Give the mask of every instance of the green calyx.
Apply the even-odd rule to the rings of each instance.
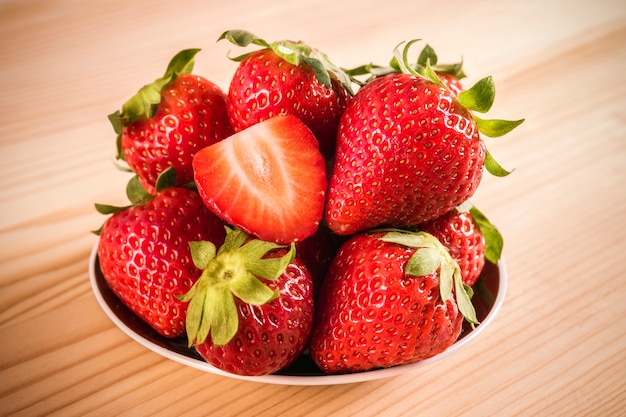
[[[454,260],[445,246],[434,236],[425,232],[411,232],[403,230],[388,230],[381,240],[385,242],[398,244],[404,246],[417,249],[405,266],[405,274],[419,277],[429,275],[439,271],[439,280],[440,298],[444,302],[451,298],[453,286],[457,305],[466,320],[473,326],[479,323],[471,299],[473,292],[471,288],[463,283],[458,263]]]
[[[442,87],[446,88],[437,74],[446,74],[451,75],[460,80],[467,77],[463,70],[463,62],[448,64],[440,64],[436,53],[430,45],[425,45],[419,55],[415,64],[411,64],[408,60],[408,53],[411,46],[420,40],[416,39],[407,43],[401,52],[399,49],[401,42],[394,50],[394,55],[388,66],[380,66],[372,63],[344,71],[350,76],[355,77],[369,75],[367,79],[359,84],[364,85],[376,78],[389,74],[406,73],[426,78]]]
[[[482,212],[472,205],[469,209],[469,212],[484,238],[485,238],[485,256],[487,260],[496,265],[501,256],[503,250],[504,242],[502,235],[499,231]]]
[[[340,68],[331,62],[324,53],[301,42],[296,42],[288,40],[277,41],[270,43],[250,32],[245,30],[228,30],[221,34],[217,41],[225,39],[237,46],[246,47],[251,44],[271,49],[277,55],[293,65],[298,66],[303,63],[312,69],[315,75],[317,80],[327,88],[332,88],[331,78],[330,74],[333,74],[343,85],[350,94],[354,94],[352,87],[352,79]],[[234,61],[240,62],[253,52],[229,58]]]
[[[130,203],[130,204],[123,206],[117,206],[98,203],[94,204],[96,211],[104,215],[110,215],[134,206],[139,206],[144,204],[154,196],[148,192],[141,183],[137,175],[133,175],[127,184],[126,189],[126,195]],[[176,175],[175,168],[169,167],[158,176],[155,186],[155,191],[157,192],[176,185]],[[91,232],[96,235],[100,235],[102,227]],[[194,185],[191,184],[186,187],[191,187]]]
[[[201,49],[187,49],[179,52],[171,59],[163,76],[148,84],[142,87],[136,94],[123,104],[122,109],[111,113],[108,118],[113,127],[117,137],[117,155],[118,159],[123,159],[123,155],[121,149],[121,133],[123,128],[142,118],[151,118],[154,114],[161,100],[161,94],[162,90],[174,81],[179,75],[189,73],[193,70],[194,64],[194,57]]]
[[[187,310],[186,327],[189,346],[203,343],[210,334],[213,345],[220,346],[227,344],[237,332],[239,324],[239,314],[236,307],[235,297],[248,304],[255,305],[263,305],[278,297],[278,292],[268,287],[260,278],[267,280],[277,280],[295,257],[295,244],[291,245],[287,253],[279,257],[264,257],[270,252],[286,246],[251,238],[248,234],[238,229],[228,228],[224,244],[218,250],[212,242],[202,241],[189,243],[195,266],[203,271],[200,277],[187,293],[178,298],[185,302],[189,302]]]

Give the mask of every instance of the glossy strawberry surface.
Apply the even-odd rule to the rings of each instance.
[[[154,191],[154,185],[159,174],[169,167],[175,167],[177,175],[177,185],[183,185],[193,181],[192,158],[200,149],[217,142],[230,135],[232,131],[226,112],[226,95],[217,85],[200,76],[189,74],[181,74],[161,92],[161,100],[154,115],[149,118],[143,117],[123,129],[121,140],[121,146],[124,158],[132,170],[137,173],[144,187],[149,191]]]
[[[379,226],[402,226],[419,224],[439,216],[459,205],[473,195],[482,177],[485,149],[472,115],[460,104],[449,90],[421,77],[405,74],[391,74],[374,80],[361,89],[346,108],[339,127],[336,157],[330,180],[325,219],[330,229],[340,235],[347,235]]]
[[[467,211],[453,210],[439,217],[419,226],[420,229],[433,235],[439,239],[443,245],[447,247],[452,257],[456,260],[459,265],[463,282],[467,285],[472,286],[479,277],[483,269],[485,262],[485,252],[486,246],[485,239],[479,228],[475,222],[471,214]]]
[[[184,335],[187,303],[178,300],[175,296],[184,294],[200,276],[201,271],[193,265],[188,242],[206,239],[221,245],[225,234],[223,223],[205,207],[197,192],[182,188],[166,188],[144,204],[131,207],[113,214],[105,223],[100,233],[98,253],[101,270],[110,288],[131,310],[163,336],[176,337]]]
[[[344,87],[332,76],[332,87],[328,88],[318,81],[312,69],[304,63],[296,66],[279,57],[270,49],[264,49],[253,53],[241,62],[234,74],[229,88],[227,101],[229,119],[235,131],[240,131],[254,124],[278,115],[291,114],[296,116],[308,126],[318,139],[321,152],[328,157],[334,152],[337,129],[341,115],[350,97]]]
[[[364,233],[353,236],[339,249],[322,286],[316,313],[316,320],[309,347],[312,358],[325,373],[341,373],[362,371],[407,363],[428,358],[442,352],[456,340],[461,330],[463,317],[452,297],[442,303],[440,296],[439,281],[435,273],[418,277],[405,274],[405,265],[417,249],[382,241],[383,233]]]

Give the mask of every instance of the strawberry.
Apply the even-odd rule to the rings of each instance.
[[[315,323],[311,336],[309,348],[312,359],[325,373],[341,373],[362,371],[408,363],[429,358],[442,352],[456,341],[461,331],[464,316],[472,323],[476,322],[475,312],[469,298],[468,289],[462,283],[458,266],[443,245],[433,235],[396,230],[359,233],[349,238],[339,250],[323,283],[317,307]]]
[[[199,50],[183,50],[172,59],[164,76],[151,84],[145,86],[118,111],[108,116],[118,133],[118,158],[125,160],[131,170],[137,174],[142,184],[148,191],[153,192],[156,180],[160,173],[170,167],[174,167],[178,177],[177,185],[183,185],[194,180],[191,164],[193,156],[202,148],[219,141],[232,133],[226,111],[226,95],[217,85],[202,77],[188,73],[193,67],[193,57]]]
[[[229,119],[235,131],[240,131],[254,124],[277,115],[291,114],[297,116],[308,126],[318,139],[321,152],[327,157],[331,157],[334,152],[337,129],[341,115],[350,97],[351,91],[350,80],[339,68],[332,64],[324,54],[300,42],[284,41],[269,43],[249,32],[237,30],[223,32],[218,40],[226,39],[236,45],[245,47],[252,43],[264,48],[234,59],[240,62],[233,76],[228,93],[227,105]]]
[[[523,121],[483,120],[473,115],[471,111],[487,112],[493,102],[494,92],[492,79],[487,77],[468,90],[457,95],[449,90],[428,64],[418,72],[406,64],[406,53],[412,42],[404,48],[403,56],[396,59],[404,73],[390,73],[373,79],[360,89],[344,111],[338,131],[336,158],[331,175],[325,219],[330,229],[340,235],[347,235],[379,226],[402,226],[415,225],[435,218],[451,210],[471,197],[481,181],[484,166],[493,174],[503,176],[508,174],[487,152],[479,132],[489,136],[499,136],[519,125]]]
[[[316,232],[311,236],[303,240],[296,242],[296,248],[298,256],[305,264],[311,273],[316,283],[321,283],[335,255],[338,248],[338,244],[335,236],[321,223]]]
[[[264,375],[276,372],[292,363],[305,349],[313,321],[313,285],[311,276],[306,267],[295,255],[294,243],[288,250],[280,245],[255,239],[238,229],[228,229],[224,245],[218,250],[209,242],[197,242],[192,245],[193,262],[203,270],[202,276],[182,299],[189,302],[186,327],[189,342],[207,362],[222,370],[239,375]]]
[[[205,207],[198,193],[187,188],[169,187],[128,207],[116,207],[96,205],[101,213],[115,213],[106,220],[99,233],[98,254],[101,271],[108,285],[126,306],[160,334],[169,338],[184,336],[187,304],[176,297],[186,293],[200,276],[201,272],[192,262],[189,241],[206,240],[219,244],[223,242],[225,234],[223,222]]]
[[[499,232],[476,207],[465,204],[441,216],[419,226],[418,228],[436,237],[449,251],[451,255],[459,265],[464,283],[469,286],[473,286],[481,274],[486,258],[495,265],[499,258],[502,250],[503,240]]]
[[[209,208],[228,223],[264,240],[280,243],[288,243],[305,239],[315,233],[322,217],[327,183],[324,158],[319,151],[315,137],[301,121],[291,114],[272,118],[256,124],[198,152],[193,161],[194,177],[199,192]]]

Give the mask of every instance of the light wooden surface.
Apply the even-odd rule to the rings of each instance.
[[[74,1],[17,0],[0,2],[0,316],[0,415],[183,415],[326,416],[330,415],[451,416],[618,416],[626,410],[626,84],[626,3],[620,0],[544,1],[339,1],[315,0],[263,2],[241,1]],[[96,237],[88,233],[104,220],[93,208],[93,202],[125,203],[123,188],[129,177],[113,168],[114,135],[105,117],[145,83],[161,75],[169,58],[182,48],[202,47],[195,70],[227,89],[235,64],[225,59],[231,45],[214,42],[224,29],[246,28],[268,39],[301,39],[323,50],[337,63],[348,68],[367,62],[386,63],[397,42],[420,37],[433,46],[443,62],[463,58],[470,82],[493,74],[498,90],[491,117],[527,119],[525,123],[510,135],[486,144],[503,165],[516,171],[505,179],[486,177],[473,200],[503,231],[510,282],[505,303],[493,325],[463,351],[418,372],[361,384],[310,387],[267,385],[214,376],[167,360],[132,341],[107,318],[96,302],[88,281],[88,256]]]

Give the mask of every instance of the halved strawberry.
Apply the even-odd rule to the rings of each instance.
[[[295,116],[287,115],[272,118],[252,126],[198,152],[193,161],[194,176],[197,187],[207,207],[227,222],[263,240],[279,243],[288,243],[304,239],[315,233],[322,217],[327,183],[324,158],[319,150],[317,140],[311,131]]]

